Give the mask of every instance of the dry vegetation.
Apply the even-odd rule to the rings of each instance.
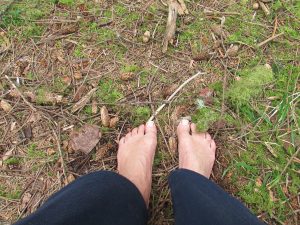
[[[150,224],[173,224],[173,214],[167,180],[168,173],[177,167],[175,126],[179,118],[187,116],[197,123],[199,130],[207,130],[214,135],[218,147],[217,158],[212,179],[230,193],[243,201],[262,220],[270,224],[299,224],[300,161],[299,154],[300,137],[299,122],[299,82],[300,4],[296,1],[274,0],[265,4],[269,10],[269,14],[251,0],[201,1],[185,1],[189,13],[177,17],[176,32],[166,52],[162,54],[162,43],[165,37],[168,8],[163,1],[47,0],[19,0],[0,3],[0,61],[0,212],[0,223],[12,222],[33,212],[52,194],[81,175],[97,170],[116,170],[116,155],[118,139],[134,126],[147,121],[153,112],[187,79],[199,71],[205,72],[190,83],[162,110],[155,120],[159,128],[159,144],[154,164],[152,193],[150,207]],[[78,134],[83,126],[93,125],[93,138],[101,138],[95,148],[70,147],[70,139]]]

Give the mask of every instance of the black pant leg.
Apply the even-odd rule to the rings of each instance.
[[[184,169],[179,169],[172,172],[169,178],[169,185],[170,185],[174,211],[175,215],[175,224],[178,225],[260,225],[264,224],[255,216],[239,201],[228,194],[213,182],[201,175],[192,171]]]
[[[52,196],[33,214],[16,223],[15,225],[145,225],[147,222],[147,209],[144,200],[136,186],[124,177],[115,173],[106,171],[92,173],[79,178]]]

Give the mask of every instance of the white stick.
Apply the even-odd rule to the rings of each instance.
[[[197,76],[202,75],[207,73],[201,72],[199,72],[197,73],[188,79],[178,87],[172,95],[170,95],[166,101],[166,103],[162,104],[154,113],[149,119],[148,121],[153,121],[153,120],[166,105],[168,103],[169,103],[180,90],[191,81],[197,77]]]

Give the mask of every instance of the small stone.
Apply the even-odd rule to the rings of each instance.
[[[259,9],[259,3],[255,2],[254,4],[253,2],[253,9],[255,10]]]
[[[150,35],[150,31],[146,31],[143,36],[143,42],[145,43],[149,42],[151,34]]]

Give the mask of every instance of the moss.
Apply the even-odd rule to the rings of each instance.
[[[205,132],[209,129],[211,125],[219,119],[220,116],[221,115],[210,108],[206,107],[204,107],[202,108],[197,110],[196,113],[192,116],[192,120],[195,124],[196,122],[197,130],[200,132]]]
[[[75,4],[75,0],[59,0],[57,1],[61,4],[68,5],[70,6]]]
[[[46,92],[47,94],[47,89],[44,87],[40,87],[37,91],[37,93],[36,100],[37,104],[43,105],[41,104],[45,104],[48,102],[45,102]]]
[[[20,164],[21,160],[21,159],[16,157],[12,157],[4,161],[4,164],[7,165],[16,165]]]
[[[132,72],[136,72],[141,69],[136,65],[134,64],[132,65],[125,65],[121,68],[121,72],[124,73]]]
[[[100,81],[98,85],[99,87],[96,94],[100,99],[101,100],[106,103],[114,103],[119,99],[123,97],[123,95],[118,89],[116,86],[115,82],[113,80],[109,79],[107,80],[104,79],[100,80]]]
[[[256,66],[255,68],[251,69],[246,69],[242,71],[241,72],[241,76],[240,80],[234,82],[229,88],[226,95],[228,99],[232,104],[234,106],[237,108],[241,107],[241,106],[249,104],[249,103],[252,99],[256,98],[261,94],[263,90],[263,86],[273,81],[273,71],[265,66]]]
[[[147,106],[139,106],[135,108],[133,112],[133,117],[134,125],[136,126],[146,122],[150,117],[151,115],[151,109]]]
[[[2,185],[0,185],[0,196],[6,198],[14,200],[19,199],[20,199],[22,191],[17,188],[14,190],[10,190],[8,191],[6,187]]]
[[[30,158],[43,158],[47,157],[47,156],[46,152],[37,149],[37,145],[36,144],[32,144],[28,147],[27,152],[27,156]]]

